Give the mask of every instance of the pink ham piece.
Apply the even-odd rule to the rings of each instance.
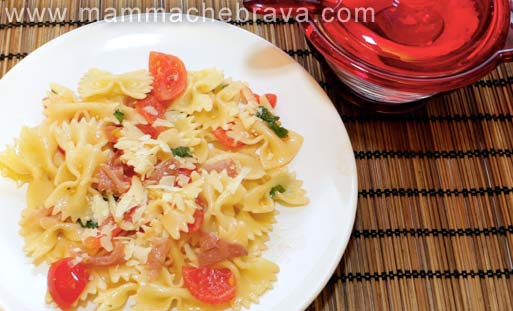
[[[148,275],[150,280],[156,280],[160,274],[161,270],[165,263],[168,254],[171,248],[171,240],[168,238],[156,238],[151,241],[152,244],[152,248],[148,256],[147,265],[147,269]]]
[[[99,169],[94,177],[98,180],[96,189],[101,192],[110,192],[116,195],[120,195],[126,193],[129,189],[131,185],[131,177],[128,173],[129,168],[124,165],[119,158],[122,154],[118,151],[108,164],[101,164]]]
[[[148,179],[152,181],[156,181],[156,182],[160,181],[163,177],[168,176],[174,175],[174,173],[177,167],[177,163],[178,162],[173,159],[165,161],[159,163],[154,169],[152,173]]]
[[[171,176],[184,175],[188,177],[192,174],[193,170],[188,169],[184,168],[179,168],[178,163],[175,159],[169,159],[171,160],[164,161],[158,164],[154,169],[148,180],[158,182],[165,176]]]
[[[89,256],[84,259],[84,263],[91,266],[98,266],[107,267],[112,266],[119,265],[125,262],[124,244],[118,242],[114,244],[114,248],[110,254],[103,256]]]
[[[214,163],[206,164],[203,167],[206,171],[210,173],[210,172],[215,171],[219,173],[226,169],[228,176],[232,177],[232,178],[237,176],[238,174],[238,169],[236,164],[234,160],[232,159],[226,159]]]
[[[200,267],[201,266],[208,266],[213,265],[227,259],[249,255],[246,248],[240,244],[227,242],[219,238],[216,234],[212,233],[201,232],[200,239],[200,247],[198,257]]]

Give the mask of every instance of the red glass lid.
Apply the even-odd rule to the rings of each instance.
[[[504,47],[510,23],[509,0],[343,0],[335,11],[326,10],[305,25],[307,35],[328,59],[340,65],[344,63],[361,72],[378,72],[382,74],[422,79],[430,79],[453,76],[474,70],[493,59],[497,52]]]

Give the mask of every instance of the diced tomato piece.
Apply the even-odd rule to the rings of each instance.
[[[135,212],[139,207],[140,206],[137,206],[132,208],[123,214],[123,220],[125,221],[132,222],[133,220],[133,216]],[[115,227],[117,228],[113,230],[113,235],[115,231],[119,236],[119,234],[122,232],[116,232],[117,230],[118,229],[123,230],[118,227]]]
[[[62,147],[58,146],[58,149],[57,149],[59,153],[63,154],[61,155],[66,155],[66,152]]]
[[[84,247],[89,251],[95,251],[100,249],[101,247],[100,237],[94,236],[89,236],[91,237],[87,237],[84,242]]]
[[[47,281],[48,290],[55,303],[63,310],[68,310],[77,300],[89,281],[89,272],[87,268],[83,263],[73,264],[73,258],[65,258],[57,261],[52,264],[48,272]]]
[[[120,235],[124,232],[124,230],[118,227],[117,227],[113,229],[112,233],[112,237],[116,237]]]
[[[117,125],[105,125],[104,127],[104,131],[106,135],[109,142],[113,143],[117,143],[119,139],[121,136],[121,127],[115,126]]]
[[[157,139],[160,134],[167,129],[164,127],[159,126],[155,127],[151,125],[139,124],[137,124],[136,127],[140,129],[144,134],[149,135],[154,139]]]
[[[200,231],[203,224],[204,220],[205,209],[207,208],[207,203],[202,197],[198,196],[195,201],[195,202],[199,207],[195,212],[193,216],[195,221],[194,222],[194,223],[188,225],[188,232],[191,233],[195,233]]]
[[[199,206],[204,210],[208,207],[207,202],[200,196],[198,196],[195,201],[195,203]]]
[[[275,108],[277,104],[277,95],[275,94],[264,94],[264,95],[267,99],[272,107]]]
[[[154,76],[153,88],[153,92],[158,100],[168,103],[179,96],[185,91],[187,83],[187,71],[185,65],[178,57],[157,52],[150,52],[149,63],[149,72]]]
[[[236,294],[236,285],[237,281],[231,270],[224,268],[202,267],[198,268],[192,267],[183,267],[182,272],[185,286],[196,299],[205,303],[215,305],[229,302],[235,298]]]
[[[86,238],[84,242],[84,247],[89,251],[97,251],[102,248],[101,243],[101,237],[104,235],[100,233],[99,232],[97,236],[91,236]],[[101,232],[101,227],[107,225],[111,223],[115,226],[111,233],[112,238],[119,236],[125,231],[118,226],[116,225],[111,215],[102,224],[99,228]],[[135,208],[128,212],[129,213],[133,213],[135,210]]]
[[[184,175],[188,177],[190,177],[192,173],[193,172],[195,171],[190,169],[184,168],[179,168],[177,169],[176,170],[176,174],[179,175]]]
[[[145,118],[145,120],[151,124],[156,120],[163,117],[167,109],[167,105],[159,101],[154,95],[150,93],[145,99],[140,100],[135,103],[135,108],[137,112]]]
[[[201,209],[196,209],[196,210],[193,216],[194,218],[194,223],[190,224],[188,224],[188,231],[189,233],[193,233],[198,232],[201,228],[203,224],[204,218],[204,210],[200,208]]]
[[[233,138],[227,135],[227,131],[221,128],[219,128],[213,131],[214,135],[221,144],[228,148],[233,150],[241,148],[247,145],[242,142],[238,141],[237,141]]]

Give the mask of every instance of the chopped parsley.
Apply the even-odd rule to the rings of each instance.
[[[275,123],[271,124],[269,124],[269,127],[276,133],[278,137],[283,138],[287,137],[288,135],[288,130],[282,127]]]
[[[274,198],[276,194],[276,193],[280,192],[278,193],[283,193],[287,190],[281,185],[278,185],[274,187],[270,190],[270,194],[271,198]]]
[[[280,117],[276,116],[273,115],[267,108],[263,107],[259,107],[256,116],[266,122],[269,128],[275,132],[278,137],[283,138],[284,138],[288,136],[288,130],[282,127],[280,121],[279,123]]]
[[[93,221],[94,220],[89,220],[85,223],[80,219],[78,219],[78,223],[80,224],[82,228],[88,228],[93,229],[98,227],[98,223]]]
[[[276,123],[280,118],[276,116],[273,115],[267,108],[263,107],[259,107],[257,114],[257,118],[258,117],[268,123]]]
[[[51,89],[50,89],[53,94],[57,94],[57,93],[53,88]]]
[[[121,111],[120,110],[116,110],[114,113],[114,115],[119,122],[122,123],[125,118],[125,114]]]
[[[188,157],[192,157],[192,153],[189,147],[187,147],[181,146],[183,147],[178,147],[171,150],[174,156],[179,157],[185,158]]]

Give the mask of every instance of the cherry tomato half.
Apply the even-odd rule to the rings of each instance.
[[[264,95],[267,99],[272,107],[275,108],[277,104],[277,95],[273,94],[264,94]]]
[[[138,113],[144,117],[146,121],[152,124],[156,119],[163,117],[167,109],[167,105],[160,102],[154,95],[150,93],[145,99],[139,100],[135,103],[135,108]]]
[[[219,304],[226,303],[234,299],[236,295],[236,279],[231,270],[224,268],[202,267],[198,268],[192,267],[183,267],[182,271],[183,273],[184,283],[186,287],[196,299],[208,304]]]
[[[187,83],[187,73],[185,65],[178,57],[157,52],[150,52],[149,65],[149,72],[154,76],[153,89],[153,93],[159,101],[169,102],[181,95],[185,91]]]
[[[63,310],[69,309],[77,300],[89,281],[89,273],[87,268],[83,263],[79,263],[73,266],[73,258],[65,258],[53,263],[50,268],[48,273],[47,280],[48,289],[51,296],[57,305]]]
[[[238,149],[245,146],[245,144],[241,142],[237,141],[231,137],[227,135],[227,131],[221,128],[219,128],[213,131],[214,135],[221,144],[230,149]]]

